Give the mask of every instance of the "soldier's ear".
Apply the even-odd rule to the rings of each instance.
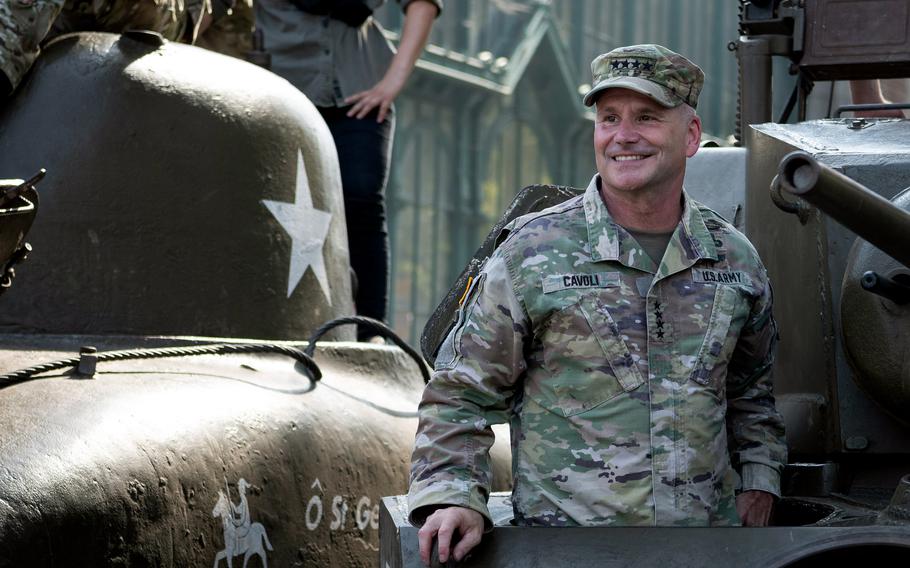
[[[693,114],[689,119],[687,130],[686,147],[686,153],[687,157],[691,157],[698,151],[701,139],[702,132],[700,119],[697,115]]]

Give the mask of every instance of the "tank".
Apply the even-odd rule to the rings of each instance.
[[[166,42],[153,33],[131,32],[122,35],[87,33],[64,36],[49,44],[15,97],[0,109],[0,173],[20,180],[45,167],[48,177],[39,185],[41,208],[28,238],[34,249],[11,290],[0,298],[0,566],[374,566],[378,560],[379,496],[404,491],[426,363],[383,327],[392,345],[352,343],[353,327],[322,324],[355,322],[353,307],[339,170],[331,134],[313,105],[286,81],[256,66],[198,48]],[[508,448],[498,448],[497,483],[509,486]]]

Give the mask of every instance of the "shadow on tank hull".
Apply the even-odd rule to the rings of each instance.
[[[0,566],[180,566],[240,563],[249,555],[251,566],[375,565],[378,557],[378,506],[380,495],[405,491],[422,379],[417,363],[396,347],[351,343],[352,327],[334,329],[314,353],[321,380],[287,353],[327,320],[353,313],[340,179],[332,137],[312,104],[286,81],[252,65],[189,46],[160,42],[150,34],[92,34],[65,36],[50,43],[16,97],[0,110],[0,170],[12,178],[46,167],[50,173],[41,186],[42,209],[28,239],[36,249],[0,305],[0,373],[76,356],[84,346],[134,352],[138,358],[98,363],[95,374],[56,370],[0,383]],[[241,346],[265,341],[262,352],[151,358],[154,350],[222,343]],[[499,480],[509,482],[507,451],[500,447]]]

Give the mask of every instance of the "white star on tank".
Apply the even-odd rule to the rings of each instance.
[[[289,298],[302,278],[307,268],[311,267],[330,305],[331,301],[323,250],[331,220],[332,214],[314,208],[308,180],[301,151],[298,150],[295,198],[294,204],[269,200],[261,200],[292,240],[287,294]]]

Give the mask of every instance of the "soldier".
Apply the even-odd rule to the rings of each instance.
[[[770,373],[777,334],[771,311],[771,290],[764,267],[749,241],[716,213],[689,198],[683,189],[686,160],[698,150],[702,126],[695,110],[705,74],[691,61],[659,45],[618,48],[593,60],[594,87],[583,97],[586,106],[597,105],[594,138],[597,172],[583,195],[549,209],[520,217],[505,228],[506,237],[470,285],[454,328],[440,348],[433,378],[424,392],[412,463],[409,503],[411,522],[419,526],[420,556],[428,563],[433,536],[438,535],[440,560],[461,559],[492,523],[486,504],[491,480],[487,451],[493,440],[490,424],[511,421],[515,523],[526,526],[704,526],[767,525],[786,454],[782,420],[774,407]],[[451,547],[453,532],[461,533],[461,542]]]
[[[54,0],[5,0],[0,5],[0,97],[4,97],[15,89],[38,55],[40,42],[64,33],[79,31],[105,31],[118,33],[130,28],[156,31],[168,39],[195,42],[207,21],[211,20],[213,1],[217,8],[215,16],[226,13],[235,0],[104,0],[100,1]]]

